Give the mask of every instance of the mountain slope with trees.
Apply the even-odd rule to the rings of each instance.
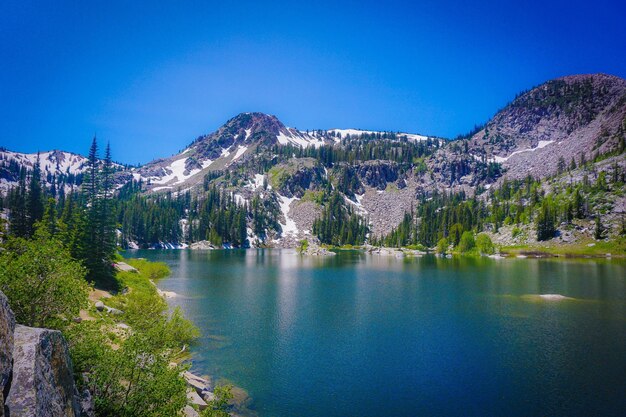
[[[525,244],[562,238],[570,227],[603,230],[592,237],[618,237],[624,210],[624,188],[626,120],[626,80],[600,74],[571,76],[553,80],[520,95],[483,126],[455,140],[402,133],[335,129],[303,131],[287,127],[274,116],[257,113],[241,113],[212,134],[200,136],[178,155],[133,168],[114,165],[108,156],[99,161],[92,152],[78,166],[52,181],[48,161],[44,175],[41,162],[24,163],[16,154],[5,151],[1,160],[9,190],[1,194],[0,203],[12,235],[29,236],[35,222],[45,219],[51,230],[63,235],[94,276],[106,275],[106,261],[116,240],[124,247],[181,247],[203,241],[212,247],[295,246],[303,239],[341,245],[370,243],[435,245],[444,238],[458,244],[464,231],[484,231],[503,244]],[[589,238],[588,234],[572,232],[574,242]],[[584,199],[586,209],[571,209]],[[95,251],[81,253],[82,247],[97,247]],[[538,235],[527,228],[542,225]],[[78,230],[90,230],[82,236]]]

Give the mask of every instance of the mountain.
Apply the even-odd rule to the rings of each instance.
[[[43,182],[49,187],[55,182],[55,184],[62,184],[68,188],[79,185],[82,180],[82,174],[85,170],[87,158],[78,154],[56,150],[29,154],[13,152],[0,147],[0,191],[5,193],[19,181],[20,171],[22,167],[29,171],[33,168],[39,156]]]
[[[304,149],[310,147],[316,148],[339,144],[341,140],[366,136],[386,135],[386,132],[365,131],[356,129],[341,129],[302,131],[287,127],[274,116],[261,113],[242,113],[228,121],[215,132],[199,137],[178,155],[153,161],[138,169],[133,173],[136,179],[142,178],[151,191],[187,189],[201,183],[208,172],[228,169],[261,149],[268,149],[274,146],[291,146]],[[428,140],[426,136],[402,133],[397,135],[412,141]]]
[[[302,239],[317,236],[342,237],[339,241],[350,242],[367,231],[369,238],[386,236],[431,200],[449,205],[442,196],[459,194],[461,199],[473,197],[479,207],[470,208],[476,218],[491,210],[489,205],[499,198],[494,192],[514,180],[525,180],[529,189],[528,177],[550,180],[541,183],[542,193],[557,192],[578,183],[593,184],[610,175],[614,192],[626,167],[624,155],[626,133],[626,80],[607,74],[569,76],[552,80],[519,95],[483,126],[463,137],[453,140],[415,134],[354,129],[300,130],[286,126],[275,116],[259,113],[242,113],[229,120],[215,132],[198,137],[179,154],[154,161],[137,168],[117,167],[116,182],[122,204],[133,204],[132,208],[122,208],[119,220],[124,238],[141,246],[152,246],[160,242],[231,241],[259,246],[294,246]],[[74,177],[67,185],[79,184],[85,158],[77,155],[55,151],[40,154],[45,177]],[[6,187],[16,183],[21,166],[31,169],[36,157],[3,150],[0,154],[0,177]],[[626,206],[624,197],[617,193],[597,206],[615,224]],[[518,195],[518,205],[529,203]],[[155,223],[168,224],[152,231]],[[434,208],[434,217],[444,206]],[[525,218],[532,221],[532,211]],[[588,217],[593,210],[585,209]]]
[[[476,157],[485,156],[489,159],[502,164],[508,178],[522,178],[528,175],[542,177],[556,173],[559,157],[569,164],[573,157],[577,162],[583,154],[589,160],[595,153],[604,154],[618,148],[626,130],[626,80],[611,75],[595,74],[569,76],[549,81],[519,96],[497,114],[469,140],[469,150]]]

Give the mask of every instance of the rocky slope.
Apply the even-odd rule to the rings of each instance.
[[[552,80],[521,95],[499,112],[478,132],[469,139],[469,152],[477,158],[484,157],[502,164],[508,178],[522,178],[530,174],[536,177],[543,177],[556,173],[559,157],[569,165],[572,159],[579,161],[582,154],[588,160],[596,153],[602,154],[615,150],[624,139],[626,128],[626,80],[608,74],[570,76]]]

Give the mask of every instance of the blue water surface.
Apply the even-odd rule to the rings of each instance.
[[[616,416],[626,413],[626,263],[617,260],[459,259],[385,257],[345,251],[334,257],[301,257],[291,250],[173,250],[130,251],[126,255],[167,262],[173,273],[158,284],[162,289],[178,293],[169,303],[182,308],[203,334],[194,348],[193,370],[243,387],[253,399],[250,407],[261,417],[430,416]],[[538,294],[560,294],[571,298],[554,302],[539,298]]]

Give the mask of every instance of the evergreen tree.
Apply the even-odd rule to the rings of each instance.
[[[23,166],[20,171],[18,183],[17,187],[11,190],[8,197],[10,214],[9,217],[9,234],[16,237],[27,237],[29,229],[28,227],[27,206],[26,177],[26,170]]]
[[[550,199],[548,198],[543,200],[539,213],[537,217],[536,227],[537,235],[537,240],[541,241],[548,240],[554,237],[556,230],[555,224],[556,220],[555,212]]]
[[[43,218],[44,212],[43,196],[42,192],[41,179],[40,158],[38,153],[37,155],[36,161],[30,178],[28,190],[27,205],[27,235],[30,236],[34,235],[35,224]]]
[[[604,239],[605,235],[605,228],[601,222],[600,218],[600,214],[598,212],[595,217],[595,224],[594,237],[597,241],[598,240]]]

